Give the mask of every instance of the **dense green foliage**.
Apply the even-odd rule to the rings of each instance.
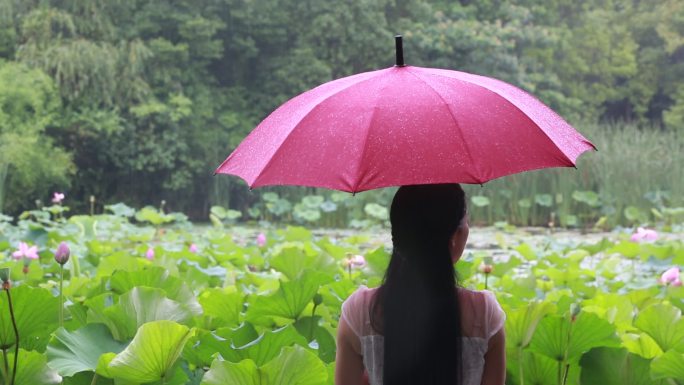
[[[33,204],[30,197],[40,193],[46,200],[50,190],[66,190],[75,208],[85,211],[90,194],[100,202],[125,201],[135,205],[156,204],[164,198],[172,208],[203,218],[214,203],[244,210],[258,198],[232,177],[211,177],[212,171],[260,119],[285,100],[317,84],[349,74],[393,65],[393,34],[404,33],[408,64],[464,70],[500,78],[529,90],[573,122],[628,121],[684,132],[684,63],[684,3],[677,0],[590,0],[579,5],[571,0],[491,0],[483,1],[365,0],[346,2],[315,0],[121,0],[0,0],[0,199],[0,209],[17,213]]]
[[[13,281],[10,291],[19,334],[19,357],[15,385],[81,384],[176,385],[332,385],[335,365],[336,333],[342,302],[360,285],[378,286],[390,256],[380,233],[316,236],[303,227],[282,228],[257,235],[258,230],[235,227],[198,229],[178,214],[162,214],[150,208],[137,211],[121,204],[107,207],[107,214],[65,217],[51,214],[50,210],[28,212],[15,224],[0,216],[0,268],[10,268]],[[496,239],[496,249],[472,248],[456,266],[463,286],[472,289],[490,288],[506,311],[507,385],[535,384],[672,384],[684,382],[684,290],[678,270],[659,284],[658,277],[671,267],[684,265],[684,243],[673,235],[683,230],[679,222],[652,244],[630,239],[629,232],[616,232],[597,242],[498,230],[485,245],[489,248]],[[0,292],[0,380],[9,379],[17,340],[10,323],[6,290]],[[60,269],[52,254],[61,240],[69,243],[72,255],[64,267],[64,327],[60,327]],[[37,247],[35,259],[12,257],[22,241]],[[482,264],[493,265],[486,275]],[[483,229],[473,228],[474,236]]]

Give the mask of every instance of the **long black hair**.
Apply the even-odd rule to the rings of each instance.
[[[457,184],[402,186],[397,192],[391,205],[390,218],[392,229],[393,252],[384,279],[373,300],[370,317],[372,328],[384,337],[384,358],[383,385],[449,385],[460,384],[461,358],[461,317],[456,289],[456,279],[449,246],[451,238],[461,224],[466,212],[465,191]]]

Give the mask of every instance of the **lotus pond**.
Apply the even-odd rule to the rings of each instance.
[[[357,232],[308,230],[301,227],[259,229],[228,226],[196,227],[179,214],[162,214],[149,208],[138,211],[116,204],[104,215],[63,217],[60,210],[39,210],[25,213],[18,219],[0,216],[0,266],[10,270],[11,285],[0,292],[0,376],[5,384],[27,385],[68,384],[97,384],[304,385],[333,384],[336,330],[342,302],[360,285],[378,286],[389,257],[387,230]],[[631,240],[634,228],[585,235],[545,229],[473,228],[467,253],[457,267],[463,287],[494,290],[507,315],[508,384],[684,384],[684,290],[674,269],[665,281],[658,280],[667,269],[684,266],[684,244],[681,225],[661,229],[656,241]],[[59,242],[66,242],[72,253],[63,268],[54,258]],[[156,215],[165,216],[164,226],[148,219]],[[10,313],[10,295],[18,339]]]

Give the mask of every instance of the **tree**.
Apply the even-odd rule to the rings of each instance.
[[[51,79],[39,70],[28,68],[21,64],[0,62],[0,210],[13,210],[23,203],[27,197],[47,197],[52,186],[66,187],[73,169],[69,155],[63,150],[53,146],[51,138],[46,135],[45,129],[54,122],[60,106],[60,101],[55,87]]]

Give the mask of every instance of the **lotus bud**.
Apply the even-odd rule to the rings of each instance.
[[[0,268],[0,279],[4,285],[4,283],[9,283],[10,281],[10,268]]]
[[[315,306],[319,306],[323,301],[323,300],[322,296],[318,293],[315,293],[317,294],[313,297],[313,301]]]
[[[351,266],[357,268],[361,268],[365,266],[367,262],[366,261],[364,256],[360,255],[353,255],[350,260],[350,262]]]
[[[149,247],[145,255],[147,259],[151,261],[154,260],[155,256],[155,252],[153,248],[151,247]]]
[[[63,265],[67,263],[69,259],[70,255],[70,248],[69,248],[67,243],[65,242],[61,242],[58,247],[54,255],[55,261],[61,265]]]
[[[490,256],[486,257],[485,257],[479,267],[479,271],[485,274],[489,274],[492,272],[493,268],[493,258]]]
[[[571,322],[575,322],[575,321],[581,310],[581,306],[578,304],[573,303],[570,307],[571,317]]]
[[[196,253],[198,252],[198,248],[196,244],[194,243],[192,243],[189,247],[189,251],[192,253]]]

